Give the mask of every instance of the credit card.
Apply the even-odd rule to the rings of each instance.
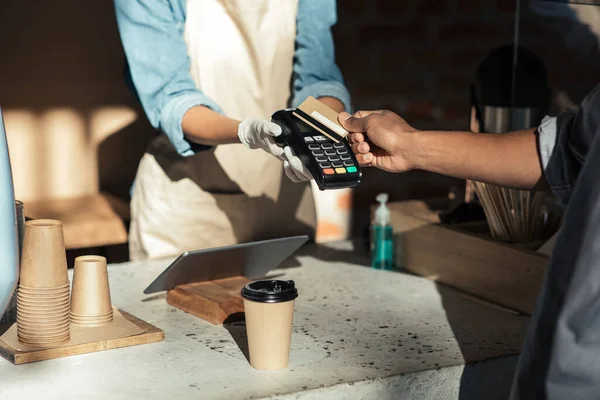
[[[338,113],[312,96],[307,98],[307,99],[292,113],[297,117],[321,133],[337,143],[345,138],[349,133],[338,123]]]

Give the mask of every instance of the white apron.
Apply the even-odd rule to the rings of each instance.
[[[262,150],[249,150],[241,144],[220,145],[190,157],[182,157],[177,154],[164,134],[160,134],[151,143],[139,166],[131,204],[132,220],[130,231],[130,258],[134,260],[174,256],[186,251],[298,234],[308,234],[313,238],[316,221],[314,202],[309,183],[293,184],[283,173],[282,162]],[[217,102],[228,117],[239,119],[250,117],[269,119],[272,112],[286,107],[290,94],[296,27],[297,0],[188,0],[185,37],[191,62],[190,73],[198,88]]]

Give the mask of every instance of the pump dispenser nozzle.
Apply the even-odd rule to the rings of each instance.
[[[375,213],[375,223],[378,225],[387,225],[391,223],[390,212],[386,205],[388,198],[388,193],[381,193],[375,198],[380,204]]]

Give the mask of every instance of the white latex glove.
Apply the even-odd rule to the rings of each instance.
[[[284,170],[288,178],[293,182],[299,182],[312,180],[313,178],[311,174],[298,157],[293,153],[292,149],[288,145],[284,149]]]
[[[247,118],[240,123],[238,129],[238,137],[245,146],[251,149],[262,149],[280,159],[284,160],[284,149],[280,147],[275,143],[274,138],[282,133],[281,127],[278,125],[272,122],[264,120]]]
[[[238,136],[241,142],[247,147],[251,149],[263,149],[278,158],[284,161],[284,170],[288,178],[294,182],[298,182],[312,180],[313,178],[308,170],[297,156],[295,156],[291,148],[287,145],[284,150],[276,144],[274,138],[280,135],[282,131],[280,126],[272,122],[264,120],[247,118],[241,122],[238,129]]]

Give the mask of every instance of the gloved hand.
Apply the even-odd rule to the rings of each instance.
[[[242,144],[251,149],[262,149],[267,152],[282,160],[284,159],[284,150],[275,143],[274,137],[279,136],[282,132],[281,127],[278,125],[272,122],[264,120],[247,118],[240,123],[238,129],[238,137]]]
[[[288,178],[293,182],[299,182],[312,180],[313,178],[311,174],[298,157],[294,155],[291,147],[287,146],[284,149],[284,170]]]
[[[238,129],[238,136],[241,142],[247,147],[251,149],[263,149],[278,158],[284,161],[284,170],[289,179],[295,182],[305,181],[313,179],[310,173],[294,153],[289,146],[282,148],[276,144],[274,138],[282,133],[281,127],[273,122],[257,119],[248,118],[241,122]]]

